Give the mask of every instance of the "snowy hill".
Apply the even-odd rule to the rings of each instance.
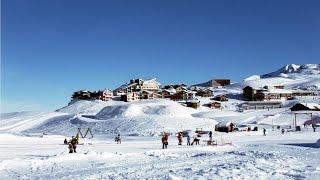
[[[46,133],[67,135],[74,134],[79,127],[86,128],[90,127],[98,134],[112,134],[116,128],[125,134],[132,135],[155,135],[165,131],[174,133],[184,129],[195,129],[199,127],[206,129],[213,128],[216,123],[213,119],[199,118],[192,116],[193,113],[197,113],[198,111],[181,105],[179,103],[168,100],[163,100],[149,100],[132,102],[128,103],[115,101],[104,102],[100,101],[78,101],[56,111],[58,112],[47,113],[39,112],[19,113],[3,114],[1,118],[1,125],[0,132],[21,133]]]

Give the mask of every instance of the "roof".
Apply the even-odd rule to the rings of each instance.
[[[151,78],[153,79],[148,79],[143,81],[143,83],[154,82],[158,84],[160,86],[161,85],[157,80],[156,78]]]
[[[302,104],[304,106],[308,107],[310,109],[320,109],[320,105],[315,103],[299,103]]]
[[[228,126],[232,123],[235,125],[235,123],[234,123],[230,121],[223,121],[221,122],[220,122],[215,126],[220,127],[224,127]]]
[[[265,94],[292,94],[292,91],[284,89],[267,89],[269,90],[262,92]]]
[[[249,101],[242,104],[245,105],[272,105],[276,104],[277,105],[283,103],[280,101]]]

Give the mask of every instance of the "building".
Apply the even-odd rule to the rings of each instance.
[[[215,85],[225,87],[223,86],[227,86],[231,84],[231,80],[229,79],[214,79],[215,83]]]
[[[235,123],[227,121],[226,122],[222,122],[218,123],[215,127],[215,131],[220,132],[225,132],[227,133],[232,132],[234,131],[236,126]]]
[[[223,87],[231,84],[231,80],[229,79],[213,79],[211,80],[210,80],[206,82],[198,84],[192,85],[192,87],[216,87],[214,88],[219,87]]]
[[[86,90],[79,90],[81,91],[77,91],[73,93],[72,98],[74,100],[89,100],[91,97],[91,92]]]
[[[292,91],[284,89],[268,88],[270,87],[266,86],[262,88],[254,88],[250,86],[245,86],[247,87],[243,88],[243,98],[248,101],[267,101],[274,100],[289,99],[293,97],[293,95]]]
[[[176,94],[176,91],[173,87],[169,89],[163,89],[160,93],[162,98],[171,98],[172,95]]]
[[[228,101],[228,97],[227,99],[226,95],[218,95],[213,98],[211,99],[222,102],[224,101]]]
[[[102,90],[96,91],[91,93],[91,99],[96,100],[108,101],[112,99],[113,95],[113,92],[111,90],[105,89],[107,90]]]
[[[187,91],[182,91],[177,93],[176,93],[170,96],[170,99],[175,101],[188,100],[189,99],[189,95]]]
[[[136,92],[140,92],[144,90],[148,91],[157,92],[158,92],[161,84],[158,82],[157,82],[156,78],[152,78],[154,79],[145,80],[141,79],[133,79],[127,84],[125,84],[114,90],[114,92],[113,92],[115,96],[119,96],[124,95],[128,93]]]
[[[199,89],[196,93],[197,96],[206,97],[212,97],[213,95],[213,91],[207,88],[205,89]]]
[[[241,109],[245,110],[260,109],[268,109],[281,108],[282,106],[282,102],[280,101],[249,101],[240,105]]]
[[[320,105],[315,103],[298,103],[296,104],[289,109],[292,111],[320,111]]]
[[[209,105],[210,108],[215,109],[220,109],[221,107],[221,103],[219,102],[213,101],[215,102],[211,102]]]
[[[196,109],[200,107],[200,101],[196,100],[191,100],[186,102],[188,108],[189,107]]]
[[[159,97],[158,93],[150,91],[144,90],[140,93],[140,98],[143,99],[155,99]]]
[[[298,97],[301,96],[299,97],[304,96],[317,96],[317,93],[315,91],[301,90],[295,90],[291,91],[293,92],[293,94],[294,97]]]
[[[121,95],[121,101],[129,102],[139,100],[141,99],[141,97],[140,93],[136,92],[130,92],[128,93],[127,93],[123,95]]]

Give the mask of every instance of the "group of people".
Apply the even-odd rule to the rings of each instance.
[[[189,134],[186,134],[187,142],[187,146],[198,145],[200,145],[200,139],[201,135],[199,134],[194,135],[193,137],[193,141],[191,143],[191,138]],[[169,135],[168,133],[163,133],[161,140],[162,142],[162,149],[167,149],[168,145],[168,141]],[[181,146],[183,141],[183,138],[184,136],[182,132],[179,132],[177,136],[178,141],[178,145]],[[212,131],[211,131],[207,134],[209,134],[209,141],[212,141]]]

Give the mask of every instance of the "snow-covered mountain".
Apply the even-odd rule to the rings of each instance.
[[[233,84],[232,87],[242,88],[246,86],[258,87],[269,86],[283,85],[288,89],[310,89],[308,90],[320,89],[320,64],[304,64],[302,65],[290,64],[286,65],[278,70],[270,73],[259,76],[260,75],[254,75],[247,78],[242,82]]]
[[[300,65],[292,64],[288,64],[278,70],[274,72],[262,75],[261,78],[280,77],[288,77],[293,74],[310,75],[319,75],[320,73],[320,64],[308,64]]]

